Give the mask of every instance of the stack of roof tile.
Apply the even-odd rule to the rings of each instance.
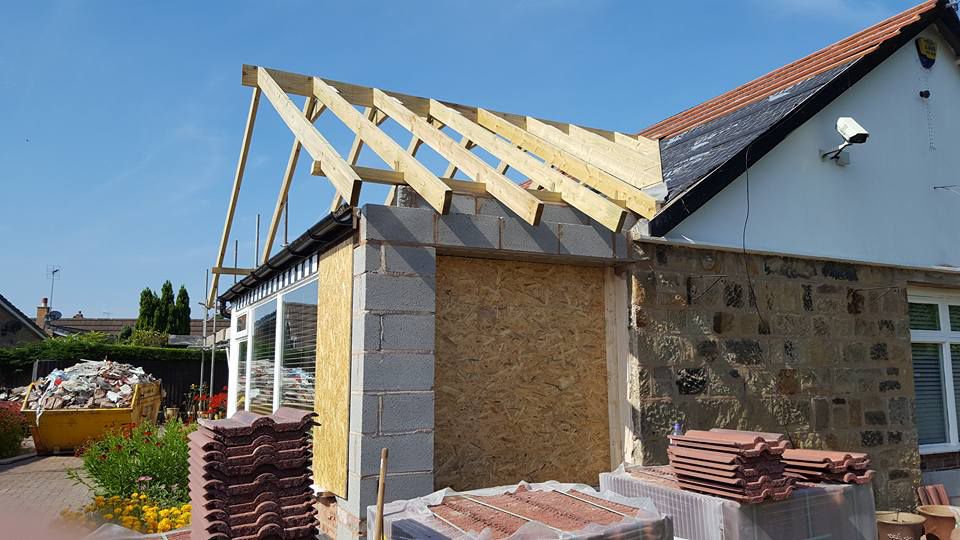
[[[314,538],[317,533],[316,510],[311,478],[311,430],[315,413],[280,407],[273,415],[265,416],[243,411],[226,420],[200,421],[200,428],[190,435],[190,493],[193,510],[192,537],[214,540],[234,540]]]
[[[793,489],[792,478],[785,476],[785,465],[780,458],[790,442],[782,435],[724,430],[704,431],[690,430],[683,435],[670,436],[671,444],[668,450],[671,466],[680,488],[735,500],[742,503],[757,503],[768,499],[781,500],[789,497]]]
[[[801,481],[821,483],[843,483],[864,484],[870,482],[875,475],[875,471],[870,469],[871,463],[869,456],[864,453],[855,453],[815,450],[786,449],[782,457],[786,467],[785,471],[786,475]]]

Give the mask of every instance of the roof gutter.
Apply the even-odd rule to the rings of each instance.
[[[960,55],[960,20],[955,10],[948,6],[947,0],[938,0],[937,7],[921,15],[918,20],[904,27],[899,35],[884,42],[873,52],[853,62],[844,72],[833,79],[723,164],[709,173],[676,197],[649,221],[649,232],[651,236],[663,237],[730,184],[780,143],[790,134],[879,65],[931,24],[936,23],[944,37],[955,51]]]
[[[230,302],[277,274],[316,254],[325,252],[351,236],[355,228],[352,207],[343,206],[337,210],[330,213],[257,268],[218,297],[217,301],[218,307],[217,311],[223,316],[229,318],[229,314],[226,310],[226,303]]]

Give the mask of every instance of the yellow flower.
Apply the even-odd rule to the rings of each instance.
[[[113,515],[111,514],[106,514],[102,517],[104,517],[104,519],[109,520],[113,519]]]
[[[115,508],[114,509],[113,514],[121,514],[122,512],[122,508],[118,507],[117,507]]]
[[[145,494],[141,494],[139,498],[143,501],[145,501],[147,499],[147,495]]]

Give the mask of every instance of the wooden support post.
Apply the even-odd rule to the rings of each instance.
[[[244,174],[261,92],[259,88],[254,88],[251,98],[237,166],[226,217],[218,251],[215,267],[221,267],[223,264],[240,189]],[[219,279],[219,274],[214,274],[209,296],[207,300],[207,306],[214,306],[216,298]]]
[[[301,113],[296,106],[276,83],[266,69],[260,68],[258,72],[258,85],[284,121],[314,160],[323,163],[328,177],[335,187],[352,206],[357,204],[359,197],[361,181],[353,172],[349,164],[344,161],[332,146]]]
[[[385,498],[385,486],[388,467],[388,448],[382,448],[381,453],[380,467],[378,479],[378,492],[376,508],[376,515],[374,533],[374,539],[379,540],[383,540],[383,514]]]
[[[355,135],[346,159],[348,163],[352,166],[356,165],[363,147],[363,140],[359,135]],[[366,118],[379,126],[387,117],[383,115],[379,115],[377,110],[371,107],[366,107],[363,113]],[[342,196],[336,192],[330,206],[330,212],[334,212],[339,208],[343,201]]]
[[[298,138],[294,137],[294,141],[291,150],[286,167],[275,207],[268,230],[264,245],[263,260],[264,265],[269,260],[282,212],[286,209],[288,192],[294,175],[300,152],[302,146]],[[314,111],[316,107],[316,102],[315,98],[307,98],[303,110],[304,117],[310,118],[311,123],[315,120]]]

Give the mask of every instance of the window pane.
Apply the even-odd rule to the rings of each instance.
[[[249,410],[261,414],[271,414],[273,410],[274,380],[275,368],[276,314],[276,299],[254,309],[253,347],[250,371],[250,381]]]
[[[950,327],[951,331],[960,332],[960,306],[952,305],[948,306],[949,310]]]
[[[941,350],[939,345],[931,344],[913,343],[912,348],[916,403],[916,413],[919,441],[921,445],[947,442],[947,436],[943,378],[941,366]]]
[[[280,405],[309,410],[313,410],[314,404],[316,360],[318,285],[316,281],[284,295],[283,324],[283,340]]]
[[[238,370],[237,387],[236,410],[245,410],[246,396],[247,362],[248,344],[246,340],[238,343]]]
[[[910,303],[909,308],[910,326],[911,330],[940,330],[939,312],[937,304],[932,304]]]

